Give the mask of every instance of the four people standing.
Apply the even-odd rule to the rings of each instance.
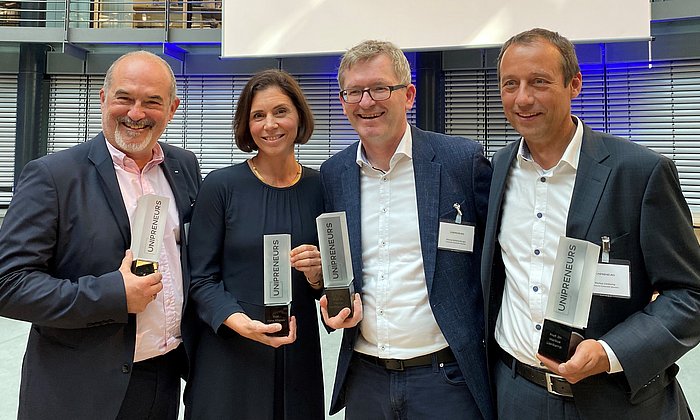
[[[186,418],[323,419],[323,382],[315,300],[323,288],[315,218],[324,211],[346,211],[355,284],[354,306],[329,319],[323,297],[320,309],[327,327],[344,330],[330,412],[346,407],[346,418],[629,418],[692,418],[678,381],[676,360],[700,341],[700,252],[672,161],[632,142],[593,131],[571,113],[571,100],[581,92],[582,78],[572,44],[557,33],[537,28],[514,36],[503,47],[497,64],[504,114],[523,138],[495,153],[491,188],[491,166],[476,142],[412,128],[405,117],[416,99],[409,64],[400,49],[388,42],[366,41],[347,51],[337,74],[344,111],[360,140],[328,160],[318,172],[301,166],[294,157],[295,144],[306,143],[314,128],[312,113],[296,81],[282,70],[256,73],[241,93],[234,121],[237,147],[257,154],[245,162],[212,172],[203,184],[191,220],[188,261],[184,238],[201,178],[195,155],[157,141],[179,105],[172,71],[162,59],[143,51],[124,55],[109,68],[101,94],[103,133],[82,145],[31,162],[24,169],[0,233],[0,315],[33,322],[22,372],[19,418],[177,418],[180,379],[188,367],[181,342],[184,338],[191,361],[186,396]],[[629,266],[628,295],[594,296],[585,336],[570,360],[562,364],[536,354],[560,235],[598,243],[610,237],[610,257]],[[292,238],[293,298],[289,335],[276,337],[280,324],[263,324],[263,234],[290,233]],[[131,273],[130,227],[138,197],[151,192],[171,199],[159,272],[138,278]],[[467,239],[456,245],[450,234]]]

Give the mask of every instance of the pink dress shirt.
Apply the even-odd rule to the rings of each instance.
[[[174,195],[162,169],[158,166],[164,160],[162,148],[156,143],[151,160],[140,170],[134,160],[130,158],[106,141],[111,156],[126,210],[131,224],[135,211],[138,198],[150,193],[168,197],[170,201],[166,223],[166,230],[160,255],[158,271],[162,273],[163,288],[154,301],[149,304],[143,312],[137,314],[137,329],[134,362],[141,361],[164,354],[176,348],[181,342],[180,324],[183,305],[183,284],[179,242],[180,234],[179,217]]]

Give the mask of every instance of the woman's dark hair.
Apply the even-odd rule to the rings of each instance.
[[[305,144],[311,136],[314,128],[314,119],[311,110],[299,85],[291,75],[282,70],[269,69],[256,73],[245,86],[239,98],[233,124],[236,144],[241,151],[250,152],[258,149],[249,130],[249,123],[251,108],[254,96],[259,91],[272,87],[278,87],[288,96],[294,105],[299,116],[299,125],[296,138],[294,143]]]

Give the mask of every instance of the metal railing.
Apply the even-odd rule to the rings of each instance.
[[[186,28],[190,29],[205,28],[219,28],[221,24],[221,1],[197,0],[142,0],[122,1],[100,0],[28,0],[26,1],[0,1],[0,26],[5,27],[86,28]]]

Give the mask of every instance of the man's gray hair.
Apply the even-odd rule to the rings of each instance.
[[[371,40],[367,40],[353,47],[344,54],[341,60],[337,77],[340,88],[344,90],[344,75],[347,70],[359,62],[367,61],[375,57],[383,54],[387,56],[391,59],[395,74],[399,80],[399,83],[407,85],[411,83],[411,71],[409,63],[405,55],[397,46],[390,42]]]

